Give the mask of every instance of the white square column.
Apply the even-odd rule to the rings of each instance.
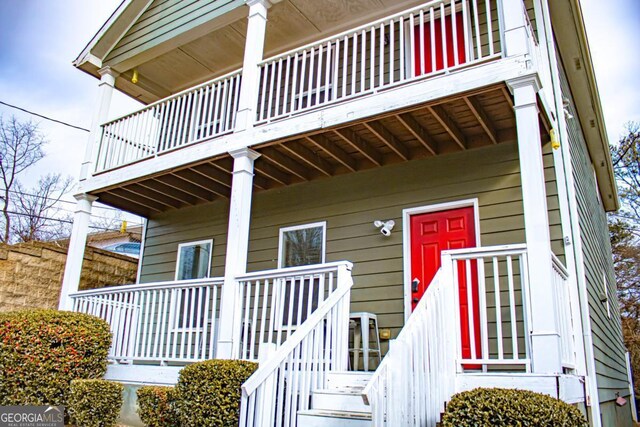
[[[267,0],[247,0],[249,11],[247,26],[247,33],[244,53],[242,75],[242,83],[239,98],[235,129],[236,132],[252,128],[255,121],[259,88],[259,78],[260,74],[258,64],[263,60],[263,56],[267,16],[267,10],[272,4]]]
[[[86,194],[79,194],[75,196],[77,202],[76,207],[65,267],[58,309],[61,310],[71,310],[73,307],[73,303],[69,295],[78,291],[81,276],[82,266],[90,221],[92,205],[97,197]]]
[[[541,137],[539,123],[539,113],[537,105],[537,96],[540,86],[536,74],[507,82],[514,96],[514,105],[516,120],[519,156],[521,175],[525,230],[528,257],[530,293],[529,297],[531,346],[532,371],[536,373],[556,374],[562,372],[561,363],[560,341],[556,320],[555,298],[552,279],[552,264],[550,238]]]
[[[106,122],[109,111],[116,78],[119,74],[109,67],[105,67],[98,71],[101,76],[99,85],[100,91],[99,100],[94,112],[91,125],[90,132],[87,142],[84,159],[81,166],[80,181],[86,180],[92,172],[94,163],[97,157],[102,133],[100,127],[102,123]]]
[[[236,319],[239,315],[238,291],[235,280],[237,276],[246,272],[250,222],[254,164],[255,159],[261,155],[247,147],[229,153],[234,159],[234,164],[230,203],[226,253],[224,282],[221,295],[221,301],[216,358],[237,358],[237,350],[238,346],[236,340],[241,326]]]

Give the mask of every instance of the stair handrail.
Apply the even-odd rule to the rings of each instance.
[[[345,348],[332,349],[331,353],[333,361],[330,370],[345,370],[347,366],[347,356],[349,309],[349,300],[348,296],[353,285],[353,281],[350,273],[353,265],[349,262],[341,262],[338,266],[338,282],[335,290],[312,313],[273,354],[270,354],[266,362],[260,364],[259,368],[241,385],[242,395],[240,418],[240,426],[254,425],[254,414],[249,413],[255,411],[261,413],[265,409],[255,408],[258,404],[254,401],[250,405],[249,398],[262,385],[266,382],[296,349],[319,325],[332,310],[342,303],[343,307],[342,319],[337,316],[335,327],[339,330],[337,342]],[[278,386],[284,387],[283,383]]]
[[[396,339],[391,341],[389,351],[363,390],[362,394],[364,402],[372,407],[372,426],[414,425],[435,426],[440,414],[444,409],[444,404],[453,394],[455,389],[456,361],[456,337],[454,309],[454,295],[452,283],[452,264],[449,255],[443,254],[442,266],[437,272],[427,290]],[[441,333],[428,334],[425,328],[429,322],[435,322]],[[420,360],[428,372],[417,373],[418,367]],[[416,336],[423,332],[424,342],[417,342]]]

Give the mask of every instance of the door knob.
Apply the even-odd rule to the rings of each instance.
[[[418,278],[414,278],[412,281],[411,285],[412,291],[413,293],[418,292],[418,285],[420,284],[420,280]]]

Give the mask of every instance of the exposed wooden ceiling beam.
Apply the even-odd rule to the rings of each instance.
[[[120,196],[116,194],[111,193],[112,189],[98,194],[100,201],[107,204],[118,208],[123,210],[147,217],[156,211],[148,207],[136,202],[133,202]]]
[[[205,163],[190,168],[206,176],[211,179],[212,179],[225,186],[230,188],[232,179],[231,174],[220,169],[209,163]]]
[[[424,127],[418,123],[418,122],[409,112],[404,114],[400,114],[396,116],[398,120],[432,155],[437,155],[438,150],[437,143]]]
[[[226,198],[230,198],[231,192],[230,188],[221,184],[205,175],[189,169],[173,172],[173,175],[178,176],[184,180],[189,182],[206,190],[214,193],[219,196]]]
[[[427,108],[434,117],[442,126],[450,136],[454,140],[458,146],[464,150],[467,148],[467,143],[466,138],[459,128],[449,116],[444,109],[444,108],[438,105],[439,106],[427,106]]]
[[[216,160],[212,165],[215,167],[228,174],[231,176],[233,169],[233,161],[230,157],[227,157]],[[253,185],[258,189],[265,190],[273,187],[272,181],[264,177],[254,174],[253,179]]]
[[[147,187],[137,184],[132,184],[125,187],[129,191],[152,200],[155,200],[165,205],[175,208],[180,208],[186,205],[184,202],[176,199],[165,193],[163,193],[157,190],[147,188]]]
[[[175,199],[183,202],[189,205],[194,205],[197,201],[199,199],[185,192],[170,186],[155,179],[144,181],[136,183],[139,185],[150,189],[151,190],[158,191],[171,197]]]
[[[307,181],[310,179],[309,172],[305,167],[289,157],[283,154],[273,147],[269,147],[260,151],[262,157],[268,160],[287,172],[298,177],[303,180]]]
[[[334,172],[334,169],[332,165],[320,156],[297,141],[292,141],[285,144],[281,144],[280,147],[288,152],[292,156],[312,167],[327,176],[332,176]]]
[[[381,153],[373,147],[366,141],[363,139],[352,130],[347,128],[334,130],[333,132],[357,150],[369,160],[378,166],[383,166],[383,159]]]
[[[268,163],[265,159],[258,158],[254,163],[254,168],[256,171],[272,180],[284,185],[287,185],[291,183],[291,176],[272,165]]]
[[[506,87],[502,86],[500,89],[503,95],[510,107],[511,108],[513,108],[514,107],[513,100],[510,93],[508,91]]]
[[[476,97],[464,97],[463,99],[493,144],[498,144],[497,134],[495,128],[493,124],[486,114]]]
[[[142,197],[123,188],[119,188],[110,190],[109,193],[128,201],[130,203],[136,204],[144,207],[152,211],[158,212],[163,212],[169,206],[154,201],[149,199],[145,197]]]
[[[375,135],[383,142],[394,152],[405,161],[408,161],[411,157],[410,153],[407,147],[400,141],[382,124],[379,122],[374,121],[370,122],[365,122],[364,125]]]
[[[201,200],[209,202],[215,200],[216,197],[214,193],[203,189],[175,175],[169,174],[170,175],[161,176],[154,178],[159,182],[184,192],[188,194]]]
[[[309,142],[322,149],[337,161],[353,172],[357,171],[357,165],[355,159],[353,158],[347,153],[323,135],[314,135],[305,137]]]

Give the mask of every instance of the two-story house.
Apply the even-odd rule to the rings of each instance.
[[[605,213],[619,207],[604,123],[578,0],[331,0],[125,0],[76,60],[74,66],[100,79],[101,94],[86,152],[60,308],[96,314],[111,323],[114,337],[107,377],[131,384],[171,384],[184,364],[215,357],[261,360],[259,369],[243,386],[241,425],[435,425],[452,393],[477,387],[516,387],[546,393],[581,407],[593,426],[632,425],[628,368],[621,332]],[[138,284],[77,292],[91,206],[95,200],[146,217]],[[382,362],[363,349],[376,347],[377,330],[357,344],[348,337],[353,313],[367,313],[392,340],[382,344]],[[115,88],[147,105],[123,117],[107,121],[111,95]],[[364,357],[372,372],[355,371],[358,356]]]

